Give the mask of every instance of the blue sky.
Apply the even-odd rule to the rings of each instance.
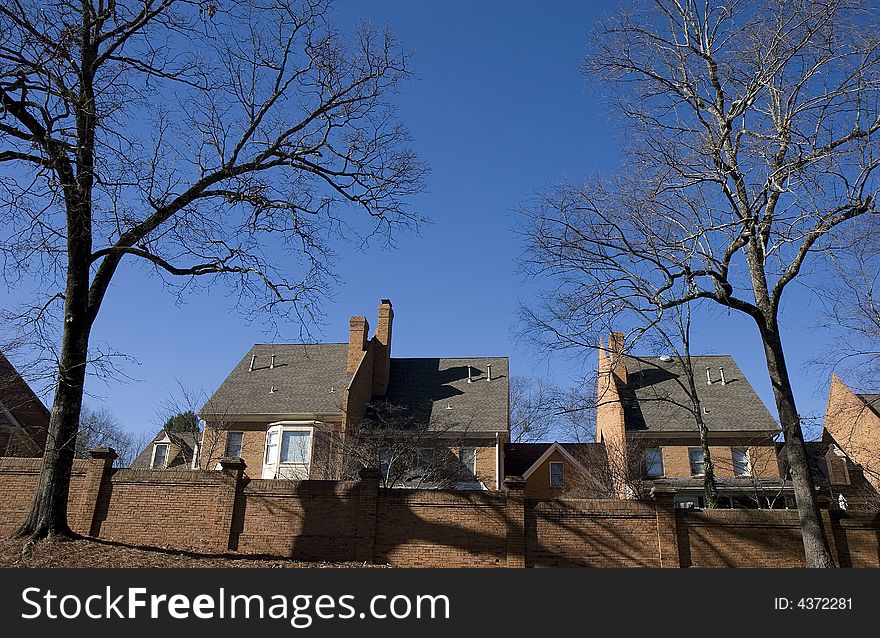
[[[364,313],[373,325],[379,299],[389,297],[395,306],[394,356],[510,356],[512,374],[546,375],[565,385],[579,384],[581,368],[593,366],[594,352],[547,360],[534,354],[514,337],[517,303],[529,303],[532,288],[515,272],[521,245],[514,232],[517,207],[535,191],[565,177],[619,170],[615,152],[620,136],[578,69],[591,23],[605,8],[601,3],[555,2],[542,6],[524,2],[419,2],[352,0],[338,2],[335,21],[344,29],[361,19],[391,26],[405,47],[412,51],[417,78],[405,85],[398,101],[401,116],[412,132],[415,147],[431,168],[427,192],[416,199],[419,212],[434,221],[418,235],[401,235],[394,251],[339,249],[338,273],[343,281],[333,300],[326,304],[316,338],[330,342],[346,341],[349,315]],[[108,342],[140,363],[127,369],[134,382],[90,385],[92,404],[106,403],[127,428],[141,433],[157,429],[157,407],[176,391],[177,379],[187,387],[211,392],[253,343],[273,339],[258,322],[248,325],[219,287],[179,304],[145,273],[129,266],[119,273],[95,327],[93,342]],[[808,414],[824,411],[824,380],[805,365],[826,339],[803,309],[809,305],[808,292],[792,295],[782,315],[787,348],[801,411]],[[716,311],[697,331],[694,352],[732,354],[772,411],[772,400],[757,333],[747,319]],[[299,327],[290,323],[281,339],[298,340]]]

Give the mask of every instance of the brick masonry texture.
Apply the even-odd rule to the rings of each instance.
[[[241,463],[223,461],[224,470],[170,471],[111,469],[112,457],[74,461],[68,519],[74,531],[128,544],[215,553],[237,552],[308,560],[373,562],[416,567],[576,566],[601,567],[803,566],[803,550],[796,512],[784,510],[731,510],[697,511],[673,509],[671,492],[658,494],[655,501],[524,498],[524,482],[512,483],[502,492],[379,489],[376,470],[362,470],[360,481],[297,481],[248,479]],[[835,556],[842,567],[880,567],[880,513],[827,511],[822,512]],[[0,533],[10,534],[25,520],[36,485],[41,459],[0,458]]]

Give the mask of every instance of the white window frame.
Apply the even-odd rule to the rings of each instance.
[[[151,458],[150,469],[165,469],[168,467],[168,463],[170,454],[170,442],[161,442],[153,444],[153,453]],[[156,467],[156,462],[157,450],[161,446],[166,448],[164,463],[161,467]]]
[[[550,461],[549,466],[549,481],[550,487],[565,487],[565,477],[564,462],[560,461]],[[559,465],[562,469],[560,474],[562,481],[558,484],[554,484],[554,480],[553,465]]]
[[[646,474],[648,478],[659,478],[664,476],[665,472],[664,462],[662,448],[659,447],[655,448],[649,448],[645,450],[644,455],[646,470]],[[659,473],[652,473],[651,470],[652,464],[649,460],[648,455],[654,453],[658,454],[659,459]]]
[[[473,446],[464,446],[459,449],[459,459],[463,467],[468,471],[471,476],[476,476],[477,454],[477,448]],[[465,463],[465,451],[469,451],[471,455],[471,463]]]
[[[315,441],[315,428],[317,421],[281,421],[272,423],[267,426],[267,436],[264,448],[263,462],[264,470],[267,466],[274,467],[276,476],[278,475],[282,467],[305,467],[307,477],[310,473]],[[308,455],[305,463],[299,463],[281,462],[281,452],[284,433],[291,431],[305,431],[309,433]],[[278,428],[274,431],[277,435],[273,457],[269,458],[269,441],[273,428]]]
[[[695,447],[688,448],[689,464],[690,472],[692,477],[701,477],[705,476],[705,455],[703,449]],[[699,473],[694,473],[694,463],[692,457],[693,453],[699,453],[702,459],[701,464],[703,468],[703,472]]]
[[[752,476],[753,470],[751,461],[749,448],[745,447],[734,447],[731,452],[732,456],[734,475],[736,477],[747,477]],[[737,452],[740,452],[744,454],[745,466],[745,472],[739,472],[736,457]]]
[[[243,447],[244,432],[236,430],[236,431],[227,431],[225,450],[224,451],[224,456],[229,457],[229,435],[236,434],[240,435],[239,447],[238,454],[233,455],[240,458]]]

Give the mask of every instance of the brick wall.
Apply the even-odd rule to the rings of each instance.
[[[241,459],[222,459],[220,471],[112,470],[113,451],[96,450],[97,459],[75,461],[68,518],[75,531],[128,544],[215,553],[236,552],[311,560],[379,562],[402,566],[446,567],[543,566],[638,567],[737,566],[802,566],[803,550],[796,512],[783,510],[677,510],[672,507],[673,490],[658,492],[654,501],[525,498],[525,481],[507,482],[504,492],[379,489],[378,471],[364,468],[358,481],[297,481],[248,479]],[[880,567],[880,513],[823,511],[833,551],[841,566]],[[27,515],[39,471],[40,459],[0,458],[0,533],[12,533]]]
[[[778,478],[780,474],[775,448],[771,438],[765,436],[762,441],[751,437],[733,438],[715,438],[711,439],[710,450],[717,478],[734,478],[733,458],[732,453],[733,448],[748,448],[753,477]],[[638,447],[643,451],[648,448],[658,447],[662,450],[664,476],[671,478],[691,478],[689,448],[700,448],[699,438],[695,436],[691,439],[648,440],[640,439]]]
[[[479,491],[399,490],[383,489],[379,491],[375,555],[378,561],[405,566],[494,567],[506,565],[506,537],[505,498],[502,494]]]

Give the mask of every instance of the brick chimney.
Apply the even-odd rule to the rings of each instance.
[[[361,316],[352,316],[350,319],[350,332],[348,349],[347,372],[351,374],[355,372],[367,348],[369,325],[365,317]]]
[[[374,337],[373,396],[384,396],[387,390],[389,381],[392,332],[392,326],[394,314],[390,300],[382,299],[378,309],[378,321]]]
[[[628,491],[630,467],[625,413],[622,398],[620,394],[626,383],[627,371],[622,355],[624,338],[622,333],[610,333],[607,349],[600,338],[598,351],[596,426],[596,441],[605,445],[610,473],[611,488],[618,498],[631,498]]]
[[[626,364],[624,356],[624,334],[620,332],[611,332],[609,336],[608,348],[612,370],[613,373],[623,388],[627,385],[628,379]]]

